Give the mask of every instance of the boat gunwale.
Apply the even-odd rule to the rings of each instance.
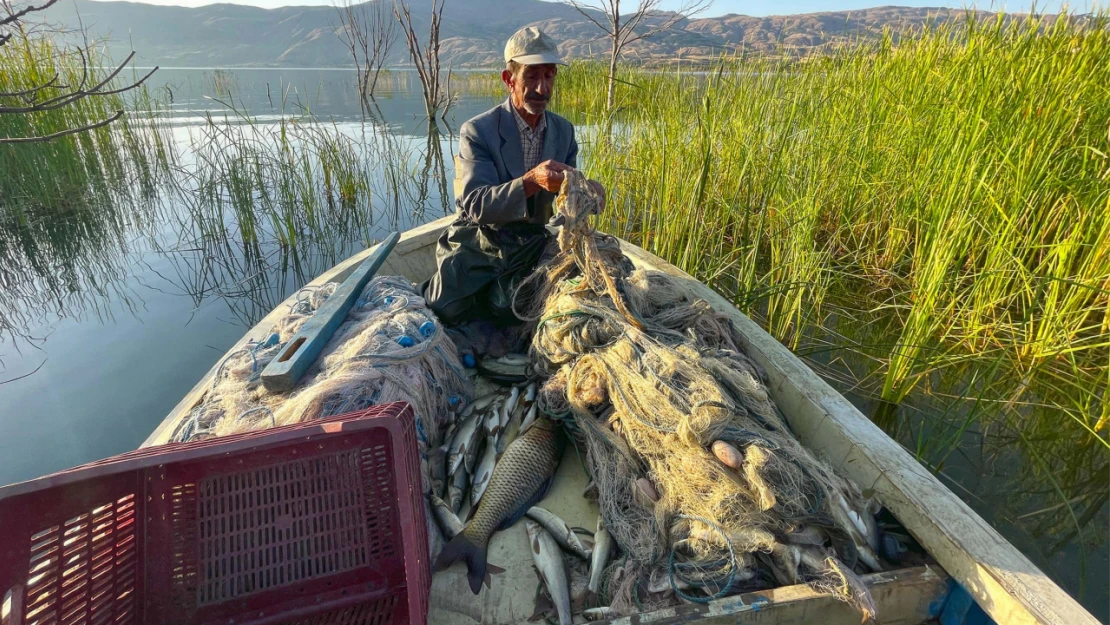
[[[621,250],[639,267],[661,271],[682,280],[689,289],[732,320],[743,339],[744,350],[768,372],[770,392],[801,442],[882,502],[953,578],[957,579],[991,618],[999,624],[1096,625],[1097,620],[914,458],[796,356],[722,296],[665,260],[621,239]],[[142,447],[165,443],[205,393],[223,360],[246,344],[251,336],[268,331],[296,298],[296,292],[246,332],[195,385],[143,443]],[[383,268],[387,272],[393,258],[413,253],[435,243],[441,233],[455,218],[451,215],[405,232]],[[305,286],[315,286],[341,279],[378,246],[372,246],[336,265]]]

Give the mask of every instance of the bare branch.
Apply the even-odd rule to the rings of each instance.
[[[564,0],[572,7],[604,33],[610,41],[609,69],[607,101],[607,109],[612,110],[615,101],[616,72],[618,61],[625,47],[629,44],[672,28],[681,21],[705,10],[712,4],[712,0],[686,0],[678,10],[668,13],[656,11],[660,0],[638,0],[635,11],[622,15],[621,10],[621,0]],[[648,17],[666,16],[662,23],[637,32]],[[603,25],[591,12],[604,14],[609,26]]]
[[[401,25],[412,61],[416,68],[423,90],[427,115],[429,119],[434,119],[440,107],[444,107],[444,115],[451,104],[450,100],[441,93],[442,86],[440,79],[440,61],[439,57],[440,47],[439,35],[442,22],[443,0],[433,0],[430,22],[428,44],[422,46],[414,28],[409,7],[404,0],[396,0],[394,6],[394,14]]]
[[[397,23],[383,0],[361,3],[356,0],[340,0],[337,9],[343,24],[335,33],[347,48],[355,65],[359,91],[364,111],[372,98],[381,71],[397,38]]]
[[[102,121],[87,125],[61,131],[47,135],[35,137],[16,137],[8,138],[0,137],[0,144],[35,143],[51,141],[55,139],[69,135],[80,133],[107,126],[124,115],[124,110],[119,110],[112,116]]]
[[[59,75],[56,71],[54,76],[47,82],[39,86],[25,90],[16,92],[0,92],[0,97],[21,98],[26,101],[30,98],[32,98],[40,91],[52,87],[57,82]],[[57,88],[65,88],[60,86]]]
[[[40,12],[50,7],[58,2],[58,0],[48,0],[45,4],[38,6],[29,5],[23,9],[18,11],[10,11],[8,16],[4,18],[0,18],[0,26],[6,26],[13,24],[32,12]]]
[[[684,19],[688,19],[706,10],[712,4],[712,0],[694,0],[685,4],[677,10],[672,13],[668,20],[662,24],[641,33],[637,33],[625,39],[626,44],[650,37],[672,28]],[[635,22],[638,24],[642,17]]]
[[[599,10],[578,0],[567,0],[568,5],[569,4],[582,15],[596,26],[607,34],[612,36],[612,32],[605,26],[600,23],[591,15],[587,11],[587,9]]]
[[[65,136],[84,132],[106,126],[123,116],[124,110],[119,110],[111,117],[99,122],[38,137],[20,137],[6,138],[0,137],[0,144],[30,143],[47,142]]]
[[[151,70],[139,80],[126,86],[116,89],[102,90],[104,86],[117,76],[134,57],[135,51],[131,52],[122,64],[92,88],[87,90],[82,87],[87,80],[87,63],[83,52],[80,48],[83,64],[83,77],[79,88],[40,102],[26,106],[16,107],[0,106],[0,114],[21,114],[58,109],[89,96],[104,96],[122,93],[139,87],[159,69],[157,66]]]
[[[87,86],[90,80],[96,78],[90,70],[90,57],[88,53],[92,48],[82,23],[80,30],[84,45],[76,47],[76,53],[80,58],[81,78],[75,87],[58,84],[59,76],[57,72],[45,83],[13,92],[0,92],[0,99],[6,98],[22,100],[25,104],[21,106],[0,106],[0,114],[28,114],[56,110],[72,104],[84,98],[116,95],[139,87],[157,71],[157,66],[138,80],[119,88],[108,88],[110,84],[135,57],[135,51],[131,52],[122,63],[91,87]],[[39,31],[37,27],[28,28],[22,20],[29,14],[42,11],[56,4],[59,0],[46,0],[40,5],[29,5],[19,10],[14,9],[10,0],[0,0],[0,10],[6,11],[6,16],[0,19],[0,27],[6,27],[14,32],[0,34],[0,46],[7,44],[18,34],[21,40],[32,41]],[[24,137],[0,137],[0,143],[7,144],[44,142],[104,127],[124,116],[124,110],[118,110],[115,114],[103,120],[52,133],[47,135]],[[54,95],[41,101],[36,101],[48,88]],[[61,62],[70,62],[65,58],[66,52],[60,52]]]

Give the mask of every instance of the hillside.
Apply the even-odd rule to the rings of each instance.
[[[161,6],[131,2],[76,0],[55,5],[43,17],[56,25],[75,30],[82,22],[95,38],[107,38],[109,51],[119,59],[134,47],[140,65],[224,67],[241,66],[332,67],[349,65],[348,53],[335,35],[340,18],[332,7],[288,7],[269,9],[221,3],[197,8]],[[958,15],[959,11],[935,8],[884,7],[860,11],[762,17],[734,15],[683,21],[670,31],[630,46],[628,56],[652,64],[678,58],[703,58],[738,50],[769,53],[799,53],[816,46],[878,36],[884,28],[914,27]],[[538,25],[559,42],[563,53],[570,57],[602,57],[609,47],[596,28],[567,4],[537,0],[446,0],[441,38],[443,63],[459,67],[486,67],[500,64],[504,42],[516,29],[529,24]],[[419,32],[426,30],[427,0],[412,1]],[[391,64],[406,63],[404,46],[399,42],[392,53]]]

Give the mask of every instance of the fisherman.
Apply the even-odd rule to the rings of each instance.
[[[524,27],[508,40],[504,53],[506,67],[500,75],[510,94],[504,103],[467,121],[460,129],[459,151],[454,161],[457,219],[440,237],[436,249],[437,271],[422,287],[428,306],[449,326],[475,320],[488,320],[499,326],[519,324],[511,305],[514,288],[534,270],[552,239],[544,226],[553,214],[553,202],[568,168],[577,168],[578,147],[572,123],[562,117],[547,111],[559,65],[564,65],[555,43],[537,27]],[[595,181],[590,182],[601,199],[605,190]]]

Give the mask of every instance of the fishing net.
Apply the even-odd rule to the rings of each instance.
[[[558,239],[560,253],[522,285],[515,300],[516,313],[534,324],[531,352],[538,369],[550,376],[540,392],[541,407],[552,417],[562,419],[585,446],[587,464],[598,491],[601,517],[626,557],[608,569],[611,606],[627,613],[647,602],[706,601],[775,580],[782,584],[803,582],[854,604],[867,618],[874,614],[874,604],[854,569],[879,566],[873,555],[877,532],[860,491],[820,461],[796,440],[768,393],[765,373],[740,350],[741,341],[730,321],[668,274],[636,270],[614,239],[596,232],[588,224],[598,200],[579,172],[570,171],[556,203],[564,225]],[[790,541],[814,536],[817,544],[797,545]]]
[[[431,442],[438,440],[450,410],[469,401],[474,389],[444,328],[406,279],[394,276],[379,276],[369,282],[348,314],[296,388],[286,393],[271,393],[261,384],[260,373],[336,289],[335,282],[301,290],[289,310],[261,340],[251,341],[246,347],[227,356],[217,368],[210,389],[175,434],[174,440],[190,440],[295,423],[367,408],[373,405],[397,401],[408,402],[417,416],[418,438],[423,456]]]

